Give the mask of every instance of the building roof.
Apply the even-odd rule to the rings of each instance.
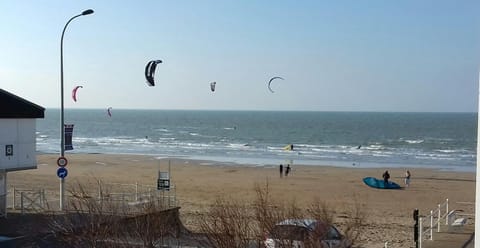
[[[28,101],[20,97],[2,89],[0,89],[0,119],[4,119],[8,118],[12,119],[19,118],[44,118],[44,114],[45,108]]]

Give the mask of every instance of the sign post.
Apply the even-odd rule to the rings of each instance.
[[[68,163],[68,161],[64,156],[60,156],[57,160],[57,164],[59,167],[57,170],[57,175],[60,179],[60,210],[63,210],[64,196],[64,182],[65,178],[68,174],[66,167]]]

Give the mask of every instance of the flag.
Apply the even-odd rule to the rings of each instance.
[[[73,130],[74,124],[65,124],[64,126],[65,144],[65,150],[73,150],[72,139],[73,134]]]

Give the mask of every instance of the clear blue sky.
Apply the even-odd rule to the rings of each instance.
[[[0,6],[0,87],[47,108],[60,108],[60,43],[61,31],[69,18],[89,8],[94,9],[94,14],[77,18],[69,24],[64,40],[65,108],[194,109],[261,110],[375,111],[415,111],[476,112],[478,108],[478,74],[480,62],[480,0],[447,1],[435,0],[369,1],[259,1],[255,0],[229,1],[110,1],[86,0],[30,1],[2,0]],[[144,75],[144,66],[151,59],[160,59],[164,61],[157,69],[155,87],[148,87]],[[267,81],[273,75],[285,78],[272,83],[275,93],[268,92]],[[78,102],[73,102],[70,96],[75,85],[85,86],[78,93]],[[211,93],[208,84],[217,81],[217,92]]]

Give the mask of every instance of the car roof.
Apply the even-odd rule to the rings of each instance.
[[[278,225],[287,225],[312,228],[317,222],[321,222],[317,220],[313,219],[287,219],[275,224]]]

